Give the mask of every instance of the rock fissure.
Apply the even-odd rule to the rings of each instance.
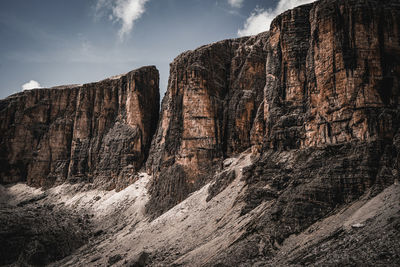
[[[145,67],[127,74],[118,79],[109,79],[96,83],[87,84],[79,87],[55,89],[42,89],[27,91],[14,95],[2,100],[1,122],[1,129],[3,133],[0,140],[1,148],[1,183],[11,183],[26,180],[29,185],[48,187],[68,181],[74,182],[89,181],[106,188],[124,188],[129,182],[123,182],[127,178],[118,176],[134,175],[142,166],[147,156],[158,115],[159,92],[158,85],[158,71],[153,67]]]
[[[394,184],[399,179],[400,75],[400,2],[371,0],[321,0],[285,12],[273,20],[269,31],[254,36],[220,41],[180,54],[171,64],[168,85],[159,113],[158,72],[154,67],[145,67],[117,78],[70,88],[44,89],[22,92],[0,101],[0,166],[1,184],[27,180],[28,185],[50,187],[68,182],[88,183],[107,190],[128,188],[133,183],[146,193],[138,171],[142,169],[149,175],[148,193],[150,198],[140,202],[143,218],[131,221],[130,230],[112,240],[121,249],[125,235],[139,244],[134,250],[153,264],[211,266],[218,264],[248,266],[257,265],[286,265],[294,262],[343,264],[363,262],[357,255],[342,260],[332,251],[327,252],[332,258],[324,258],[324,243],[336,248],[354,238],[363,237],[361,229],[388,229],[387,242],[399,240],[394,229],[398,220],[394,217],[385,223],[373,219],[388,216],[376,213],[370,221],[354,222],[350,230],[343,223],[323,229],[322,221],[328,224],[336,217],[352,221],[346,212],[358,218],[351,205],[363,205],[372,199],[389,214],[395,214],[378,201],[382,194],[394,201],[397,190]],[[372,252],[363,256],[380,264],[387,264],[389,259],[398,264],[398,246],[381,257]],[[108,264],[121,264],[127,253],[103,253],[108,254]],[[350,246],[338,248],[345,256],[358,249]],[[139,239],[151,240],[150,251],[145,252]],[[294,245],[300,242],[296,235],[312,240],[300,247]],[[120,223],[114,232],[122,234],[127,224]],[[117,208],[123,213],[130,208]],[[374,242],[383,249],[385,244]],[[102,257],[91,259],[100,262]]]

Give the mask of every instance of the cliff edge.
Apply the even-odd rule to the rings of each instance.
[[[65,88],[37,89],[21,92],[0,101],[0,161],[0,183],[11,183],[26,181],[28,185],[48,187],[65,182],[88,182],[109,189],[126,187],[143,164],[146,159],[159,114],[159,76],[156,67],[144,67],[123,75],[98,82]]]

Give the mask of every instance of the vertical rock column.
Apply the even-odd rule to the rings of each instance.
[[[287,149],[299,148],[304,134],[303,124],[305,119],[307,106],[307,77],[306,60],[309,47],[310,32],[309,15],[312,5],[306,5],[289,11],[288,11],[279,16],[271,23],[270,36],[267,49],[268,51],[266,63],[266,83],[264,91],[264,102],[265,142],[263,145],[268,148]]]
[[[306,124],[306,138],[303,146],[344,143],[352,140],[369,141],[379,139],[392,138],[394,134],[396,117],[396,111],[398,107],[400,90],[400,30],[399,11],[400,3],[396,1],[371,1],[362,2],[358,1],[334,2],[323,1],[314,7],[310,14],[311,32],[311,43],[307,65],[309,74],[310,110],[310,119]]]
[[[391,139],[396,131],[397,111],[399,100],[400,55],[398,10],[399,6],[398,1],[357,1],[320,1],[290,10],[278,16],[271,24],[270,36],[267,48],[266,83],[264,94],[264,115],[265,137],[262,142],[264,147],[282,150],[334,144],[341,144],[352,141],[371,141],[379,139]]]
[[[251,134],[258,107],[262,101],[262,94],[265,83],[265,45],[268,38],[268,33],[263,33],[256,37],[248,37],[231,40],[226,40],[201,47],[195,50],[186,52],[177,57],[170,66],[170,73],[168,89],[163,100],[160,120],[157,132],[153,141],[147,167],[148,171],[153,175],[153,182],[150,190],[152,197],[148,206],[148,211],[154,215],[158,215],[169,208],[183,200],[188,194],[201,186],[211,175],[224,157],[234,155],[248,149],[251,145]]]

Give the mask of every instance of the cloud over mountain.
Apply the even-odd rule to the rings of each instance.
[[[256,8],[246,20],[244,24],[243,28],[238,30],[238,36],[245,36],[258,34],[258,33],[269,30],[269,27],[273,19],[278,15],[287,10],[303,4],[314,2],[314,0],[280,0],[278,4],[275,9],[267,9],[267,10],[260,8]],[[231,1],[235,2],[234,0]]]

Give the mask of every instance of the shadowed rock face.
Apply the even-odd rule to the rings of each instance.
[[[11,183],[26,180],[30,186],[48,186],[66,181],[76,182],[89,181],[109,189],[125,186],[129,180],[142,165],[147,156],[152,136],[155,130],[158,114],[159,101],[158,72],[155,67],[144,67],[115,78],[111,78],[98,82],[70,88],[36,89],[16,94],[0,101],[0,129],[2,133],[0,140],[0,183]]]
[[[66,210],[59,210],[53,206],[47,205],[43,207],[30,205],[9,206],[2,203],[0,207],[0,220],[2,227],[2,231],[0,234],[0,241],[2,245],[0,249],[0,264],[3,266],[25,266],[44,266],[56,260],[59,260],[70,254],[76,249],[88,242],[90,231],[90,226],[88,218]]]
[[[0,137],[0,177],[2,184],[26,180],[29,185],[49,186],[66,181],[88,181],[108,189],[125,187],[146,161],[146,171],[154,176],[150,190],[152,197],[148,205],[148,212],[156,216],[183,200],[190,193],[202,186],[220,166],[223,159],[250,149],[261,157],[271,151],[287,151],[295,149],[322,148],[332,145],[356,144],[362,147],[374,141],[378,148],[392,143],[399,125],[400,30],[399,1],[356,0],[343,1],[323,0],[284,12],[272,22],[270,31],[255,36],[221,41],[181,54],[171,64],[168,89],[162,103],[160,118],[158,122],[158,71],[153,67],[146,67],[118,77],[91,84],[26,91],[0,101],[0,130],[4,133]],[[369,178],[368,187],[375,183],[375,175]]]
[[[272,23],[270,31],[255,36],[218,42],[181,54],[171,65],[169,83],[158,122],[158,73],[154,67],[143,68],[117,78],[86,85],[27,91],[0,101],[0,180],[4,184],[26,179],[29,185],[49,186],[66,181],[87,181],[108,189],[125,187],[145,161],[149,176],[142,172],[136,184],[119,193],[75,192],[87,186],[80,184],[64,192],[70,200],[70,194],[80,193],[68,204],[79,212],[90,208],[99,216],[96,220],[102,228],[94,237],[110,231],[56,266],[104,264],[211,266],[276,266],[296,264],[336,265],[399,264],[399,187],[395,181],[399,179],[400,153],[400,1],[356,0],[323,0],[282,13]],[[7,226],[1,238],[9,243],[3,254],[12,256],[3,263],[10,263],[21,257],[22,262],[43,264],[62,258],[87,241],[86,222],[64,210],[64,200],[58,210],[46,205],[46,211],[35,204],[42,199],[40,195],[1,210],[0,218]],[[63,190],[53,192],[43,203],[62,200]],[[71,228],[75,234],[69,236],[62,225],[76,222],[82,224]],[[169,209],[165,215],[150,223],[147,216],[156,217]],[[209,181],[210,185],[188,195]],[[66,247],[59,240],[72,244]],[[40,228],[48,223],[48,230]],[[60,220],[67,215],[71,220]]]
[[[223,41],[201,47],[193,51],[186,52],[175,59],[171,66],[168,89],[163,100],[159,126],[153,142],[147,166],[149,172],[155,175],[151,191],[155,197],[149,206],[156,214],[172,206],[186,197],[191,192],[203,184],[217,166],[221,158],[244,151],[251,146],[253,122],[256,116],[258,108],[262,102],[262,94],[265,83],[265,66],[266,52],[265,48],[268,38],[268,33],[263,33],[257,36]]]
[[[398,128],[399,115],[398,108],[400,87],[400,5],[399,1],[352,0],[348,1],[320,1],[285,12],[272,22],[270,31],[256,36],[218,42],[184,53],[177,57],[171,65],[169,85],[163,102],[159,126],[153,142],[147,166],[148,171],[155,176],[150,190],[153,196],[147,209],[153,213],[158,214],[179,202],[203,183],[222,158],[234,155],[251,147],[253,152],[267,153],[270,149],[282,151],[286,150],[324,147],[328,145],[342,145],[352,142],[391,142]]]

